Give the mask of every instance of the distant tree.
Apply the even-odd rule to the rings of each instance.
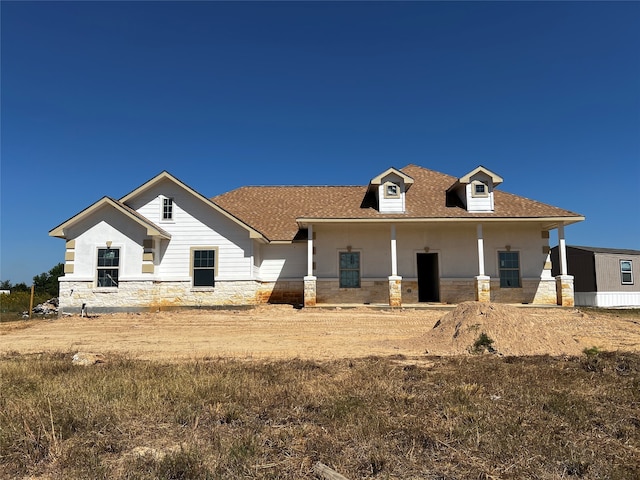
[[[8,280],[2,280],[4,281],[0,281],[0,290],[11,290],[12,286],[11,282]]]
[[[58,278],[64,274],[64,263],[59,263],[46,273],[39,274],[33,277],[33,284],[37,293],[45,293],[53,297],[58,296],[59,289]]]
[[[16,291],[28,291],[30,287],[29,287],[23,282],[13,285],[11,290],[15,292]]]

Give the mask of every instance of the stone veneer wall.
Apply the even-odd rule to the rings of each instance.
[[[175,282],[131,281],[121,281],[117,289],[94,288],[93,282],[60,282],[60,312],[79,313],[84,302],[90,312],[133,311],[153,310],[184,307],[194,307],[255,305],[261,303],[289,303],[295,305],[301,304],[303,295],[303,282],[262,282],[250,281],[217,281],[214,289],[194,289],[189,281]]]
[[[556,277],[556,294],[557,304],[567,307],[572,307],[575,305],[574,290],[574,277],[569,275],[560,275]]]
[[[304,301],[304,282],[301,280],[298,281],[292,280],[287,281],[267,282],[261,282],[257,290],[256,297],[256,303],[261,304],[271,303],[274,304],[279,304],[302,305]]]
[[[557,305],[556,289],[555,284],[555,279],[551,278],[552,279],[545,279],[540,281],[537,287],[534,298],[533,303],[536,304]]]
[[[218,281],[215,288],[210,290],[193,289],[190,282],[123,281],[117,289],[94,288],[93,282],[60,282],[60,312],[79,313],[84,302],[90,312],[138,311],[185,307],[236,306],[270,303],[301,305],[304,300],[304,283],[301,279],[275,282],[241,281]],[[316,282],[317,294],[317,303],[389,304],[389,280],[361,281],[361,288],[340,288],[337,280]],[[523,280],[523,288],[500,289],[498,279],[491,279],[491,301],[502,303],[526,303],[556,305],[557,301],[556,278],[538,280]],[[474,279],[440,279],[440,302],[449,304],[475,300]],[[415,280],[402,281],[402,304],[418,303],[418,284]],[[572,304],[567,300],[566,305]]]
[[[556,293],[556,282],[554,278],[537,280],[529,279],[523,280],[523,288],[500,289],[499,284],[499,279],[491,279],[491,301],[502,303],[528,303],[544,305],[553,305],[557,304]],[[440,303],[458,303],[475,300],[474,279],[465,280],[461,279],[440,279]],[[402,300],[403,304],[419,303],[418,296],[418,282],[413,280],[409,281],[402,280]]]
[[[522,288],[500,288],[500,280],[491,278],[491,301],[499,303],[515,303],[538,304],[543,304],[556,305],[556,291],[555,278],[542,280],[538,279],[522,279]]]
[[[383,304],[388,305],[389,301],[389,282],[386,278],[385,280],[361,280],[361,288],[339,288],[339,280],[326,281],[318,280],[316,284],[316,292],[317,304],[327,303],[364,304]]]
[[[406,280],[402,279],[402,300],[403,304],[413,304],[419,302],[418,298],[418,284],[417,280]]]
[[[474,277],[469,279],[440,279],[440,299],[442,303],[454,304],[469,301],[475,301],[475,281]]]

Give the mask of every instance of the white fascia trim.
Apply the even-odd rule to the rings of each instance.
[[[305,218],[303,217],[296,219],[297,223],[302,226],[309,224],[326,223],[509,223],[532,222],[547,222],[568,225],[586,220],[584,216],[578,216],[576,217],[502,217],[498,218],[486,217],[430,218],[418,218],[414,217],[410,218],[397,217],[381,218],[360,218],[356,219],[350,218]]]

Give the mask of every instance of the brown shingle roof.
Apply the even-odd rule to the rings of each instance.
[[[470,213],[460,206],[448,206],[446,191],[457,181],[455,177],[413,165],[400,169],[416,181],[406,193],[406,212],[401,214],[383,214],[378,212],[367,194],[367,186],[255,186],[243,187],[210,199],[215,203],[263,234],[270,240],[293,240],[299,229],[296,219],[302,218],[325,219],[401,219],[513,218],[582,217],[575,213],[498,190],[494,190],[495,212]]]

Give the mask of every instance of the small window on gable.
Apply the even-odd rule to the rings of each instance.
[[[475,197],[487,197],[488,195],[488,188],[486,184],[478,181],[474,181],[472,184],[472,196]]]
[[[634,283],[633,279],[632,264],[632,260],[620,260],[621,283],[630,285]]]
[[[173,199],[171,198],[163,198],[162,220],[173,220]]]
[[[399,198],[400,196],[400,189],[398,185],[393,183],[388,183],[386,184],[385,185],[384,194],[385,198]]]

